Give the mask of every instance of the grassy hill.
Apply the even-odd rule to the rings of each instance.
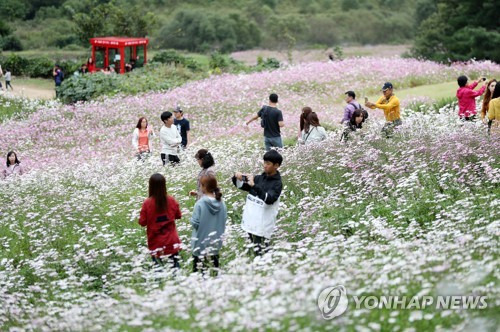
[[[26,0],[3,0],[0,4],[0,20],[7,24],[24,49],[64,48],[71,50],[87,45],[87,38],[98,35],[147,35],[152,38],[152,46],[160,48],[175,48],[203,52],[217,49],[226,52],[258,47],[276,49],[303,46],[327,47],[341,43],[360,44],[400,43],[412,39],[418,19],[415,2],[410,0],[306,0],[245,0],[229,1],[225,0],[203,1],[150,0],[146,1],[130,0],[107,1],[103,0],[48,0],[35,2]]]

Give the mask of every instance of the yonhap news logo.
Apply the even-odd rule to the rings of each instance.
[[[329,320],[339,316],[344,313],[347,309],[348,304],[347,293],[345,287],[341,285],[336,286],[331,286],[326,288],[321,291],[318,297],[318,306],[321,312],[322,316],[325,320]]]
[[[364,309],[373,310],[380,309],[403,310],[422,310],[431,307],[438,310],[480,310],[488,308],[487,296],[473,295],[428,296],[395,296],[391,295],[371,296],[360,296],[352,295],[351,297],[355,309]],[[317,300],[317,304],[322,316],[326,320],[330,320],[341,315],[347,311],[349,301],[346,288],[342,285],[325,287],[319,294]]]

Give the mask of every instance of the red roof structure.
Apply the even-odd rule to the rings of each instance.
[[[136,66],[141,66],[147,63],[147,46],[149,43],[149,38],[142,38],[112,37],[98,37],[89,39],[92,46],[92,58],[97,70],[103,69],[109,66],[114,66],[116,72],[122,74],[126,72],[126,64],[134,64]]]

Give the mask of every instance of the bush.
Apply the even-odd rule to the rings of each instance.
[[[0,49],[3,50],[15,51],[19,51],[23,49],[21,42],[16,36],[12,35],[7,35],[9,36],[0,37]]]
[[[4,68],[9,68],[14,76],[26,76],[36,78],[52,78],[52,71],[55,64],[57,62],[63,70],[66,76],[70,73],[72,73],[80,68],[80,63],[72,61],[55,61],[45,57],[26,58],[15,54],[11,54],[7,57],[0,57],[0,61]]]
[[[193,58],[187,57],[174,50],[168,50],[160,52],[153,57],[152,62],[156,62],[165,64],[181,65],[186,67],[192,70],[196,71],[201,69],[201,65],[195,60]]]
[[[265,61],[262,57],[258,57],[257,60],[256,70],[271,70],[280,68],[280,61],[274,58],[266,58]]]
[[[256,46],[260,43],[260,31],[257,25],[253,21],[248,19],[241,14],[235,12],[223,14],[199,9],[184,9],[177,12],[173,20],[168,24],[162,28],[158,40],[161,47],[169,47],[198,52],[205,52],[213,50],[224,52],[246,49]]]
[[[65,103],[72,103],[80,101],[87,101],[105,95],[109,96],[121,93],[128,95],[149,91],[155,91],[166,90],[181,85],[190,80],[202,78],[203,76],[188,69],[181,67],[177,68],[162,64],[158,64],[150,63],[145,67],[137,69],[129,73],[121,75],[117,74],[106,75],[102,73],[89,74],[81,76],[67,75],[58,91],[60,99]]]

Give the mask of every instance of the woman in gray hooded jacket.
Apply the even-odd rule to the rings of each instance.
[[[222,195],[217,185],[217,181],[215,177],[211,175],[201,176],[200,183],[203,195],[195,204],[191,222],[193,228],[191,244],[193,259],[193,272],[197,272],[201,269],[202,273],[208,266],[210,261],[212,261],[214,268],[219,269],[219,254],[222,244],[222,237],[225,231],[227,216],[227,209],[225,203],[221,200]]]

